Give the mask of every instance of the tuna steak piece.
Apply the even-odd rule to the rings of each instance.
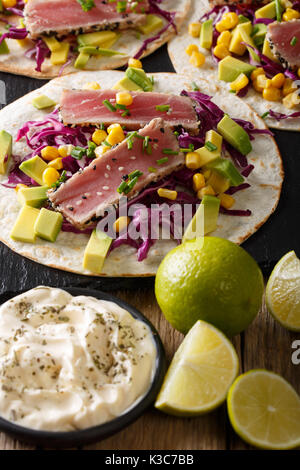
[[[124,110],[110,111],[103,103],[104,99],[116,104],[116,91],[112,90],[64,90],[62,94],[60,110],[63,122],[67,125],[103,124],[108,125],[117,122],[124,126],[130,130],[137,130],[149,123],[153,118],[163,117],[165,123],[171,126],[176,126],[181,125],[187,130],[197,134],[199,125],[198,118],[194,108],[193,103],[189,97],[168,94],[147,92],[131,92],[133,99],[133,103],[128,107],[130,115],[122,117]],[[161,111],[156,108],[162,105],[170,106],[168,111]]]
[[[146,151],[145,147],[145,140],[137,137],[133,138],[133,148],[128,150],[128,141],[126,140],[107,152],[102,156],[94,160],[82,171],[75,174],[56,190],[50,190],[47,195],[53,206],[59,211],[74,225],[81,228],[93,218],[104,215],[104,210],[113,204],[117,204],[121,195],[116,191],[123,181],[122,177],[138,170],[143,174],[139,176],[134,188],[127,194],[128,199],[134,197],[151,183],[160,179],[178,169],[184,164],[184,156],[181,152],[176,138],[170,127],[165,125],[163,119],[159,118],[153,120],[145,127],[138,132],[140,136],[148,138],[151,148]],[[163,152],[164,148],[170,150],[167,154]]]
[[[281,62],[287,66],[292,67],[300,67],[300,19],[290,21],[284,22],[275,22],[268,25],[268,38],[273,53],[278,57]]]
[[[145,13],[149,7],[148,0],[144,0],[138,3],[134,9],[129,2],[125,12],[121,13],[117,11],[117,2],[109,3],[102,0],[94,0],[95,6],[88,11],[84,11],[77,0],[30,0],[25,5],[24,13],[26,28],[32,38],[36,38],[44,34],[55,33],[59,36],[66,34],[72,31],[89,32],[102,30],[127,29],[146,22],[146,17]]]

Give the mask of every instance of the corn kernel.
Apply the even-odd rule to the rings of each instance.
[[[293,92],[297,87],[294,83],[292,79],[288,78],[286,78],[283,87],[283,95],[285,96]]]
[[[300,66],[297,71],[297,74],[299,78],[300,76]]]
[[[300,104],[300,101],[298,93],[294,91],[294,92],[287,95],[282,99],[282,102],[285,107],[290,109],[294,108],[298,105]]]
[[[132,58],[130,58],[128,62],[128,65],[131,67],[138,68],[142,69],[143,68],[142,63],[140,60]]]
[[[230,83],[230,86],[231,90],[238,91],[248,85],[249,81],[248,77],[245,74],[241,73],[234,81]]]
[[[218,44],[214,47],[213,52],[214,54],[217,58],[222,59],[230,55],[231,55],[228,48],[223,44]]]
[[[262,92],[264,88],[257,83],[257,79],[255,79],[252,83],[253,87],[256,91],[260,93]]]
[[[201,29],[201,23],[190,23],[188,29],[189,35],[195,38],[199,38]]]
[[[281,93],[280,89],[272,87],[268,88],[264,88],[263,93],[263,98],[269,101],[280,101],[281,99]]]
[[[54,168],[48,167],[50,168],[45,169],[42,176],[43,182],[43,183],[49,187],[50,187],[59,179],[60,175],[58,171]]]
[[[205,182],[205,178],[203,174],[201,173],[197,173],[193,175],[193,188],[195,192],[199,191],[200,189],[204,187],[206,183]]]
[[[60,157],[64,158],[71,154],[72,149],[73,151],[74,146],[71,144],[67,145],[62,145],[58,147],[58,152]]]
[[[83,84],[83,89],[88,90],[97,90],[101,89],[101,87],[98,82],[87,82],[84,86]]]
[[[20,184],[17,184],[15,188],[14,188],[16,192],[20,191],[18,190],[22,188],[27,188],[28,186],[24,184],[18,183]]]
[[[200,158],[199,154],[195,152],[190,152],[186,154],[186,158],[185,163],[186,167],[190,169],[196,169],[200,168],[201,165]]]
[[[260,88],[264,89],[266,87],[267,81],[267,77],[264,75],[259,75],[256,79],[257,86]]]
[[[235,199],[230,195],[223,193],[224,194],[220,194],[219,197],[221,206],[225,208],[225,209],[229,209],[234,205],[235,201]]]
[[[123,105],[126,106],[130,106],[133,102],[133,98],[131,94],[127,92],[118,92],[116,96],[116,100],[117,104]]]
[[[47,146],[41,150],[41,155],[44,160],[49,161],[53,160],[59,157],[60,156],[57,148],[55,147],[49,146]]]
[[[97,157],[101,157],[104,154],[109,150],[109,147],[105,145],[100,145],[102,146],[98,146],[95,150],[95,153]]]
[[[298,11],[291,8],[287,8],[285,12],[283,13],[282,17],[284,21],[289,21],[295,19],[299,19],[300,17],[300,13]]]
[[[127,216],[121,216],[114,222],[113,227],[115,232],[118,233],[122,232],[128,226],[130,222],[130,218]]]
[[[202,53],[198,52],[193,52],[190,59],[190,63],[194,66],[197,67],[201,67],[205,62],[205,57]]]
[[[202,199],[204,195],[210,195],[214,196],[215,194],[215,192],[211,185],[208,185],[198,191],[197,193],[197,197],[200,199]]]
[[[59,170],[63,169],[63,167],[62,158],[60,157],[57,158],[49,162],[48,165],[49,167],[54,168],[57,170]]]
[[[221,33],[217,39],[217,44],[222,44],[228,48],[229,48],[230,43],[231,41],[232,35],[230,31],[226,30]]]
[[[265,88],[272,88],[272,83],[271,79],[269,79],[267,78],[265,86]]]
[[[119,124],[118,128],[117,126],[112,129],[111,130],[108,135],[107,139],[106,139],[109,144],[113,146],[121,142],[125,139],[125,136],[122,128]]]
[[[265,75],[264,69],[261,67],[259,67],[254,70],[253,71],[251,74],[251,80],[253,81],[260,75]]]
[[[121,129],[122,131],[122,128],[120,124],[116,123],[113,123],[115,124],[111,124],[107,129],[107,133],[109,134],[113,129]]]
[[[205,180],[208,180],[211,175],[211,170],[207,169],[209,170],[205,170],[203,173],[203,177],[204,175]]]
[[[276,88],[280,88],[284,85],[285,81],[285,77],[283,73],[278,73],[272,79],[271,78],[272,86]]]
[[[190,44],[189,47],[188,45],[185,51],[187,55],[188,54],[190,57],[193,53],[194,52],[199,52],[199,50],[198,46],[194,44]]]
[[[222,20],[217,23],[216,23],[215,27],[218,32],[221,33],[229,29]]]
[[[239,23],[239,19],[238,15],[234,12],[223,13],[222,19],[223,23],[227,26],[227,29],[233,29]]]
[[[161,197],[172,200],[176,200],[177,196],[177,191],[167,189],[163,188],[159,188],[157,191],[158,195]]]
[[[98,145],[99,145],[106,139],[108,134],[107,135],[106,131],[99,129],[96,129],[92,135],[92,141]]]
[[[17,0],[2,0],[2,4],[4,8],[11,8],[16,6],[17,2]]]

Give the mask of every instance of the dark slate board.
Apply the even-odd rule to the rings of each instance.
[[[269,273],[275,262],[288,251],[294,249],[300,256],[300,239],[297,232],[300,210],[300,199],[297,194],[299,186],[300,164],[300,153],[299,149],[300,137],[299,133],[292,133],[275,131],[274,134],[283,157],[285,173],[285,181],[281,198],[278,208],[265,225],[253,236],[243,244],[244,248],[251,253],[261,266],[265,274]],[[132,288],[153,286],[153,278],[136,280],[117,278],[110,279],[81,276],[60,271],[37,264],[14,253],[5,246],[0,243],[1,266],[0,283],[0,292],[7,290],[13,291],[21,289],[27,289],[39,284],[61,287],[70,286],[97,288],[104,290],[113,290],[121,288]],[[6,101],[9,103],[29,92],[43,85],[46,81],[8,74],[0,73],[0,79],[6,83]],[[166,45],[143,61],[145,70],[149,72],[169,72],[174,71],[167,54]]]

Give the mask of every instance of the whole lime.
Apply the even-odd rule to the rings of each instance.
[[[228,336],[232,336],[241,332],[251,323],[256,316],[261,306],[264,287],[263,277],[260,269],[255,260],[243,249],[237,245],[227,240],[215,237],[205,237],[189,241],[177,247],[169,252],[160,265],[155,279],[155,292],[158,303],[167,320],[177,329],[183,333],[187,333],[197,320],[203,320],[212,324],[221,330]]]

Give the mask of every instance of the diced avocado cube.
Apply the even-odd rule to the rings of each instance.
[[[267,27],[265,24],[261,23],[254,25],[254,27],[252,33],[252,37],[256,47],[259,47],[263,45],[264,41],[267,31]]]
[[[56,104],[54,101],[45,95],[39,95],[32,100],[32,104],[35,108],[40,110],[55,106]]]
[[[231,161],[231,160],[223,158],[220,158],[206,165],[206,169],[208,169],[213,170],[219,173],[224,179],[228,179],[230,183],[230,186],[237,186],[243,183],[244,182],[244,178],[243,177],[236,168]]]
[[[40,211],[37,209],[27,205],[24,205],[20,211],[14,226],[11,232],[10,236],[13,240],[28,243],[34,243],[36,240],[36,234],[34,228],[35,223]]]
[[[140,30],[143,34],[147,35],[158,29],[163,27],[164,24],[162,18],[156,15],[152,14],[148,14],[146,17],[146,22],[144,25],[138,26],[139,32]]]
[[[126,76],[124,77],[112,87],[112,89],[119,90],[138,91],[143,91],[141,87],[140,87],[135,83],[127,77]]]
[[[53,211],[43,208],[39,212],[39,214],[35,222],[34,229],[36,235],[43,239],[47,240],[51,242],[55,242],[59,232],[60,232],[63,220],[63,217],[61,213]]]
[[[152,81],[148,78],[144,70],[142,69],[132,67],[128,67],[125,73],[126,77],[128,78],[132,81],[138,86],[145,92],[151,92],[153,89],[153,85]]]
[[[83,264],[83,268],[88,270],[94,273],[100,274],[102,270],[104,262],[112,242],[112,238],[111,238],[104,233],[96,229],[94,229],[85,250],[84,255]]]
[[[79,52],[84,54],[93,55],[113,56],[116,55],[126,55],[126,54],[121,52],[109,49],[100,48],[99,46],[83,46],[79,48]]]
[[[242,72],[249,77],[251,73],[256,67],[230,56],[227,56],[219,62],[218,67],[218,76],[219,80],[222,80],[226,82],[231,82],[235,80]]]
[[[84,69],[91,55],[80,52],[75,62],[74,66],[75,68]]]
[[[102,46],[107,43],[111,43],[111,45],[115,42],[118,37],[118,36],[115,32],[111,31],[98,31],[100,32],[95,32],[91,33],[81,34],[77,36],[77,40],[79,45],[82,46],[90,45],[91,46]],[[107,46],[110,47],[112,46]]]
[[[272,19],[276,17],[276,10],[275,1],[269,3],[264,6],[260,8],[255,11],[255,17],[258,18],[268,18]]]
[[[270,59],[277,63],[280,63],[278,59],[273,53],[270,47],[269,41],[268,40],[266,35],[263,45],[262,53]]]
[[[5,39],[1,42],[0,47],[0,54],[8,54],[10,51],[7,44]]]
[[[54,65],[62,65],[66,63],[67,62],[70,45],[68,42],[61,42],[60,44],[60,48],[52,52],[51,53],[50,60],[53,66]]]
[[[19,167],[21,171],[22,171],[28,176],[38,183],[38,184],[42,186],[43,184],[43,180],[42,175],[46,168],[48,168],[47,164],[38,156],[34,156],[34,157],[22,162]]]
[[[229,47],[229,51],[233,53],[241,56],[244,55],[244,54],[246,50],[246,46],[243,44],[242,43],[243,41],[240,32],[240,31],[237,26],[233,31],[232,34],[232,36]],[[242,23],[245,24],[247,23]]]
[[[59,50],[61,47],[61,43],[53,36],[45,36],[44,35],[43,40],[46,44],[48,48],[49,48],[51,52],[55,52]]]
[[[249,136],[243,128],[227,115],[225,114],[221,121],[218,122],[217,128],[219,132],[224,138],[224,139],[241,153],[244,155],[246,155],[251,152],[252,148]]]
[[[7,132],[5,130],[1,130],[0,133],[0,174],[5,174],[7,167],[8,162],[11,156],[12,150],[12,136]]]
[[[260,60],[259,56],[256,53],[252,48],[255,48],[255,45],[250,35],[244,27],[248,23],[246,23],[239,25],[237,28],[239,29],[242,40],[242,42],[243,42],[247,44],[246,47],[247,48],[250,55],[255,61],[259,62]],[[251,46],[253,47],[248,47]]]
[[[217,195],[223,193],[228,190],[230,186],[230,182],[228,178],[224,178],[221,174],[216,171],[211,171],[211,173],[207,181],[207,185],[211,185]]]
[[[216,150],[211,151],[207,148],[204,146],[194,151],[200,156],[200,164],[199,168],[214,160],[219,157],[220,157],[220,152],[218,149]]]
[[[219,134],[213,130],[206,131],[205,142],[209,142],[216,146],[219,153],[221,155],[223,137]]]
[[[210,49],[212,45],[213,37],[213,21],[211,20],[207,20],[202,24],[200,34],[200,46],[206,49]]]
[[[21,205],[27,205],[38,208],[39,207],[47,200],[47,192],[49,188],[46,186],[35,186],[31,187],[25,188],[20,188],[18,191],[17,196],[18,200]]]
[[[245,17],[245,16],[241,14],[239,15],[238,16],[239,24],[245,23],[249,22],[249,18]]]
[[[220,205],[220,201],[217,197],[209,195],[205,195],[202,200],[201,203],[186,230],[183,237],[183,242],[193,239],[201,237],[216,230],[219,211]]]

